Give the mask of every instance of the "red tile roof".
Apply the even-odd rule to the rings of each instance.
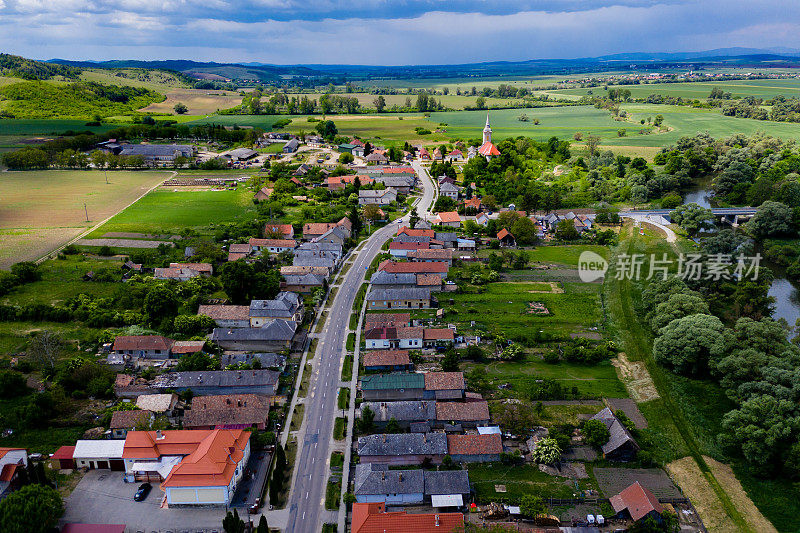
[[[429,372],[425,374],[425,389],[430,391],[441,390],[463,390],[465,387],[464,377],[462,372]]]
[[[441,340],[454,341],[454,331],[449,328],[425,328],[423,338],[425,340]]]
[[[413,237],[424,237],[435,238],[435,232],[431,229],[414,229],[404,226],[397,231],[397,235],[404,234]]]
[[[431,243],[427,242],[421,243],[419,242],[391,242],[389,246],[389,250],[413,250],[428,249]]]
[[[438,215],[439,220],[444,223],[461,222],[460,215],[456,212],[440,212]]]
[[[0,482],[8,482],[12,481],[19,465],[20,464],[5,464],[0,472]]]
[[[334,228],[339,225],[336,223],[308,223],[303,225],[303,235],[321,235]]]
[[[421,533],[450,533],[462,529],[464,525],[464,518],[462,513],[419,513],[409,514],[404,511],[392,512],[386,512],[384,503],[353,503],[351,533],[394,533],[398,532]]]
[[[415,175],[416,173],[412,167],[404,166],[400,167],[386,167],[382,169],[382,174],[410,174]]]
[[[198,315],[204,315],[216,320],[245,320],[249,321],[249,306],[227,305],[200,305],[198,309]]]
[[[51,459],[61,460],[62,459],[73,459],[75,448],[75,446],[61,446],[51,457]]]
[[[489,420],[490,418],[488,406],[488,402],[482,400],[461,402],[449,401],[451,402],[436,402],[436,416],[438,421],[476,421]]]
[[[115,339],[112,350],[115,351],[141,350],[159,350],[168,351],[171,347],[174,341],[163,336],[149,335],[144,335],[140,336],[119,336]]]
[[[385,271],[391,273],[447,273],[449,269],[447,262],[398,262],[390,260],[385,260],[379,264],[378,270]]]
[[[144,410],[138,410],[115,411],[112,415],[109,427],[111,429],[144,428],[149,424],[152,412]]]
[[[238,462],[242,460],[244,450],[252,433],[244,430],[169,430],[161,432],[161,439],[155,431],[133,431],[128,433],[123,451],[123,459],[154,459],[166,455],[178,455],[185,456],[179,464],[173,468],[166,480],[162,483],[162,487],[226,486],[230,483]]]
[[[505,228],[503,228],[497,234],[497,239],[501,240],[506,237],[510,235],[513,239],[513,235]]]
[[[378,339],[405,339],[422,338],[423,334],[423,327],[393,327],[379,326],[366,330],[365,338],[373,340]]]
[[[255,247],[255,246],[262,247],[278,247],[295,248],[297,245],[296,241],[292,239],[267,239],[249,238],[249,245]]]
[[[294,234],[294,230],[292,224],[267,224],[265,227],[265,233],[275,233],[283,235],[285,237],[292,237]]]
[[[471,435],[458,435],[454,434],[447,436],[448,444],[448,453],[451,455],[470,455],[493,454],[499,454],[503,452],[502,439],[499,434],[481,435],[469,434]]]
[[[411,365],[411,363],[408,350],[377,350],[375,351],[368,351],[364,353],[362,361],[365,367],[384,366]]]
[[[409,259],[428,260],[433,260],[448,261],[452,260],[452,249],[427,249],[427,247],[415,251],[408,254]]]
[[[170,263],[170,268],[183,268],[193,270],[197,272],[204,273],[213,273],[213,266],[208,263]]]
[[[623,510],[627,509],[634,521],[638,521],[651,512],[663,513],[664,509],[652,492],[645,488],[637,481],[618,494],[610,498],[610,502],[615,511],[618,513]]]
[[[476,209],[480,209],[481,203],[481,202],[480,198],[473,196],[473,198],[466,200],[463,201],[463,205],[466,207],[472,207]]]
[[[408,326],[410,322],[410,313],[367,313],[365,317],[366,329],[371,329],[371,327],[376,327],[380,325],[393,326]]]
[[[478,149],[478,153],[485,156],[488,155],[495,156],[500,155],[500,153],[496,146],[490,142],[486,142]]]

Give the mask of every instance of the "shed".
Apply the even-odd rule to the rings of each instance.
[[[123,451],[125,443],[125,440],[78,440],[76,443],[73,458],[78,468],[99,469],[109,469],[115,471],[124,471]]]
[[[73,458],[75,449],[75,446],[61,446],[55,453],[51,455],[51,464],[53,468],[61,470],[75,469],[75,462]]]

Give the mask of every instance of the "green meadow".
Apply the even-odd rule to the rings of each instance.
[[[217,224],[244,220],[254,215],[255,208],[252,202],[252,191],[242,188],[235,190],[192,190],[177,190],[163,187],[153,191],[117,215],[90,234],[88,238],[98,238],[108,232],[134,232],[164,234],[169,233],[177,233],[186,228],[201,230]]]
[[[612,86],[608,87],[630,90],[633,98],[645,98],[652,94],[659,94],[667,96],[679,96],[685,99],[706,99],[715,87],[730,93],[735,97],[753,96],[768,99],[777,95],[794,96],[800,96],[800,79],[792,78],[788,79],[731,80],[716,82],[711,81],[705,82],[664,83]],[[607,93],[603,87],[592,87],[590,88],[560,89],[547,90],[546,93],[556,96],[601,96]]]

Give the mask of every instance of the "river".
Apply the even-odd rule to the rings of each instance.
[[[769,289],[769,295],[775,298],[776,302],[772,317],[776,320],[782,318],[786,320],[789,325],[793,327],[800,316],[800,285],[786,278],[784,268],[762,260],[762,265],[768,267],[775,273],[775,278]],[[706,208],[711,208],[713,195],[710,180],[700,183],[685,194],[684,203],[694,203]]]

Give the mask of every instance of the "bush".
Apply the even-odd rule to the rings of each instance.
[[[99,250],[99,255],[102,256],[106,257],[114,255],[113,249],[109,246],[105,245],[107,246],[102,246]]]
[[[598,448],[607,443],[610,437],[610,433],[608,427],[601,420],[587,420],[584,424],[582,432],[587,443],[592,446]]]
[[[10,370],[0,371],[0,397],[5,398],[13,398],[27,394],[31,391],[27,386],[26,380],[23,375],[18,372]]]

